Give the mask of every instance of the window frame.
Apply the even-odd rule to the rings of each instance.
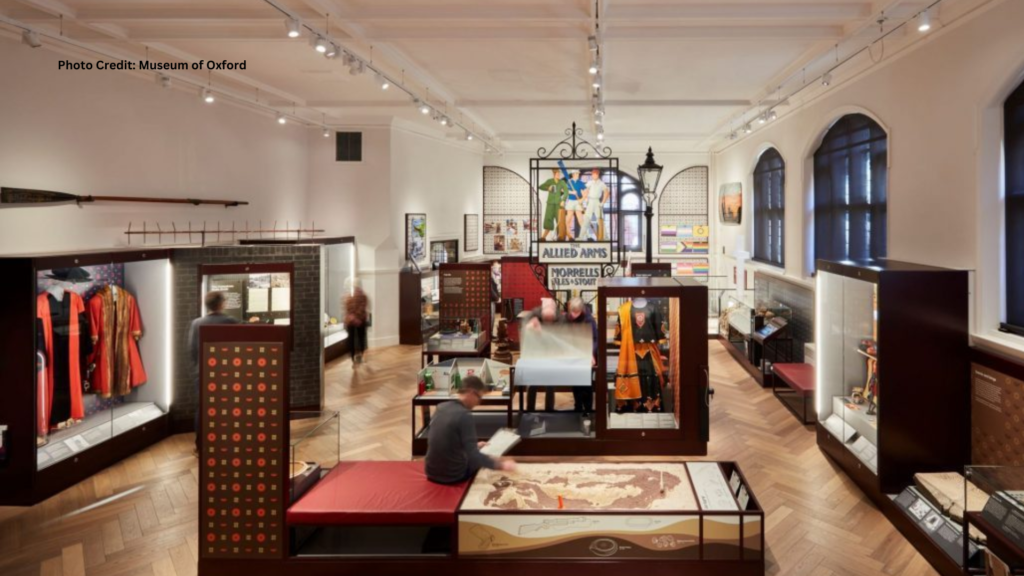
[[[645,201],[639,181],[630,175],[620,171],[619,191],[617,202],[618,212],[616,216],[618,222],[612,224],[619,226],[618,231],[619,239],[625,252],[640,253],[645,251],[645,237],[646,233],[644,215],[646,208]],[[637,241],[636,245],[626,244],[625,226],[626,218],[637,217],[638,227]],[[639,208],[635,210],[623,210],[624,198],[628,195],[635,195],[638,201]],[[606,204],[606,215],[611,215],[610,211]]]
[[[888,177],[889,165],[888,134],[878,122],[862,113],[853,113],[842,116],[826,132],[812,157],[814,235],[811,241],[815,260],[854,261],[870,261],[887,258],[888,250]]]
[[[1024,260],[1024,186],[1024,83],[1021,83],[1006,99],[1003,106],[1003,143],[1004,151],[1003,175],[1005,184],[1004,207],[1004,220],[1002,265],[1005,270],[1003,292],[1005,313],[1000,326],[1000,331],[1024,337]]]
[[[762,152],[754,169],[752,190],[753,204],[753,249],[752,261],[781,268],[785,268],[785,162],[778,150],[774,147],[769,147]],[[777,243],[772,241],[771,227],[776,228]],[[762,239],[761,234],[764,226],[768,226],[768,236]]]

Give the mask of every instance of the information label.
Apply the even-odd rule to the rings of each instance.
[[[570,289],[581,290],[596,290],[598,281],[601,277],[601,266],[597,265],[553,265],[548,267],[547,274],[548,288],[552,290],[566,290]]]

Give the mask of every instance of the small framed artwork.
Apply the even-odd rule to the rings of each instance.
[[[464,248],[466,252],[474,252],[479,250],[480,246],[480,219],[479,214],[464,214]]]
[[[427,229],[426,214],[418,213],[406,213],[405,217],[406,247],[406,259],[419,263],[427,258],[427,246],[426,242],[427,234]]]
[[[725,225],[734,225],[739,226],[742,222],[742,210],[743,206],[742,189],[742,183],[736,182],[721,185],[719,190],[720,222]]]

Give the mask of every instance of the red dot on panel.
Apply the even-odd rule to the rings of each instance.
[[[257,486],[257,490],[262,493],[263,492],[265,492],[266,488],[265,484],[261,483],[260,482]]]
[[[241,485],[238,483],[234,483],[232,486],[232,490],[237,493],[241,491]]]
[[[232,511],[232,516],[235,517],[239,517],[241,514],[241,510],[238,508],[233,508]]]
[[[208,386],[208,390],[212,392],[214,392],[216,389],[216,383],[211,382]]]
[[[208,492],[212,492],[216,491],[216,487],[215,483],[211,483],[213,482],[207,484],[207,490]]]
[[[234,408],[232,412],[235,417],[240,417],[242,412],[240,408]]]
[[[267,387],[265,383],[259,383],[257,386],[258,391],[261,392],[265,392]]]
[[[239,542],[241,538],[241,537],[238,533],[234,533],[231,538],[233,542]]]
[[[232,460],[232,466],[237,468],[241,466],[241,460],[238,458],[236,458]]]
[[[237,443],[238,442],[241,440],[241,436],[239,433],[235,433],[232,437],[233,441]]]
[[[215,458],[209,458],[207,462],[207,465],[212,467],[216,465],[216,461]]]
[[[242,388],[241,384],[239,383],[235,383],[232,388],[234,392],[240,392]]]
[[[266,439],[266,435],[263,433],[259,433],[257,437],[258,441],[260,442],[264,442]]]
[[[259,467],[264,467],[266,464],[266,460],[262,458],[261,458],[257,460],[257,463]]]
[[[233,366],[237,367],[241,366],[242,362],[241,358],[234,358],[232,362]]]
[[[256,513],[258,517],[264,517],[266,513],[265,510],[266,509],[260,508],[258,509],[257,509]]]
[[[257,541],[261,543],[265,541],[266,537],[265,534],[261,533],[258,533],[256,537]]]
[[[262,408],[259,408],[257,412],[258,416],[262,417],[266,415],[266,409]]]
[[[207,363],[210,367],[216,366],[217,360],[216,362],[216,358],[210,358]]]
[[[216,434],[211,432],[207,436],[207,440],[211,442],[215,441],[216,439]]]
[[[263,367],[265,367],[267,363],[266,359],[264,358],[259,358],[257,362],[258,366]]]
[[[207,510],[207,514],[210,518],[211,517],[215,516],[216,512],[217,511],[213,508],[208,508]]]
[[[208,542],[214,542],[216,539],[216,535],[212,533],[207,534],[207,538]]]
[[[216,409],[212,408],[208,409],[208,415],[212,417],[214,417],[216,414]]]

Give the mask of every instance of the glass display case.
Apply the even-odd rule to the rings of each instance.
[[[748,352],[748,346],[753,328],[753,322],[755,315],[755,309],[752,290],[742,290],[733,288],[722,291],[719,296],[719,308],[720,312],[719,333],[730,344],[738,350],[741,355],[746,356]]]
[[[973,539],[963,542],[963,554],[965,559],[970,559],[975,551],[972,547],[976,542],[985,548],[983,556],[984,568],[974,568],[968,573],[1003,575],[1024,574],[1024,466],[966,466],[963,483],[964,507],[962,531],[971,533]]]
[[[489,390],[482,397],[481,405],[470,413],[476,425],[479,441],[488,440],[498,429],[512,426],[511,401],[511,366],[490,359],[478,358],[456,358],[429,365],[417,374],[417,392],[412,401],[412,443],[414,456],[425,455],[427,447],[427,435],[433,414],[437,407],[444,403],[458,398],[458,391],[461,381],[471,375],[479,376]]]
[[[294,502],[340,461],[340,416],[338,411],[291,411],[289,422],[290,436],[289,459],[290,464],[289,479],[290,500]]]
[[[422,350],[423,366],[435,361],[461,357],[476,357],[481,358],[490,356],[490,335],[484,331],[488,324],[486,318],[464,317],[438,318],[438,330],[428,337],[423,344]]]
[[[969,410],[964,409],[971,389],[968,338],[968,273],[894,261],[862,263],[819,261],[816,276],[816,410],[818,415],[819,445],[843,467],[869,495],[896,494],[912,483],[915,473],[960,470],[969,461],[970,445]]]
[[[439,275],[436,270],[421,270],[414,268],[406,268],[401,271],[399,281],[399,344],[421,345],[438,330],[440,305]]]
[[[291,289],[294,266],[288,262],[280,264],[205,264],[201,266],[202,281],[199,297],[201,302],[204,295],[211,291],[219,291],[225,293],[226,303],[223,313],[245,324],[257,324],[290,325],[293,297]]]
[[[706,451],[710,395],[706,333],[707,287],[691,279],[675,278],[616,278],[603,280],[598,290],[599,332],[604,338],[598,347],[597,363],[602,385],[597,387],[597,429],[609,436],[645,441],[660,439],[685,441],[694,454]]]
[[[172,347],[174,335],[171,251],[166,250],[122,251],[0,258],[0,274],[7,280],[4,299],[0,299],[0,333],[4,337],[0,365],[8,391],[0,405],[0,428],[3,432],[0,460],[0,505],[30,505],[49,497],[167,435],[173,396]]]
[[[355,245],[352,239],[341,239],[335,242],[325,241],[321,254],[323,286],[323,340],[325,351],[325,360],[334,358],[341,354],[340,348],[348,337],[344,324],[345,314],[345,301],[352,294],[357,282]]]

